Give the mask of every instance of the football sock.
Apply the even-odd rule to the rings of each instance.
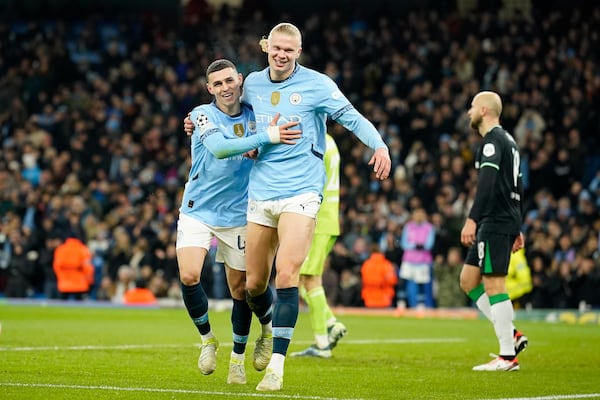
[[[285,355],[277,353],[273,353],[269,363],[267,367],[267,369],[273,370],[278,376],[283,376],[284,374],[284,369]]]
[[[277,289],[277,295],[278,299],[275,305],[273,315],[273,353],[277,353],[285,356],[290,342],[293,335],[295,325],[298,317],[299,305],[299,296],[297,287],[291,287],[289,288]]]
[[[327,331],[327,320],[325,314],[325,308],[328,308],[323,286],[319,286],[307,292],[306,297],[307,304],[309,305],[309,316],[310,320],[318,347],[321,348],[328,346]]]
[[[201,335],[208,335],[211,329],[208,314],[208,299],[204,290],[200,283],[188,286],[181,284],[182,294],[183,300],[189,315],[196,326]]]
[[[270,288],[268,286],[265,292],[255,297],[250,296],[250,294],[246,291],[246,300],[250,308],[257,317],[262,325],[270,325],[272,318],[272,312],[273,294]]]
[[[515,352],[513,340],[513,329],[512,322],[514,318],[514,312],[512,304],[507,293],[502,293],[490,297],[492,321],[494,329],[500,345],[499,355],[506,359],[511,359],[515,357]]]
[[[232,351],[230,357],[237,360],[241,361],[243,363],[245,359],[245,354],[243,353],[239,354],[234,351]]]
[[[470,299],[475,303],[477,307],[488,320],[492,320],[491,312],[489,299],[485,291],[483,283],[481,283],[467,294]]]
[[[326,326],[329,326],[334,324],[337,320],[327,302],[328,301],[326,301],[324,309],[324,317],[326,321]]]
[[[492,323],[492,318],[490,300],[488,296],[485,292],[483,283],[482,283],[468,293],[468,297],[474,302],[478,308],[487,319]],[[511,326],[516,333],[516,329],[513,323],[511,321]]]
[[[233,352],[239,354],[244,354],[250,330],[252,318],[252,312],[246,301],[233,299],[233,306],[231,315],[231,319],[233,331]]]

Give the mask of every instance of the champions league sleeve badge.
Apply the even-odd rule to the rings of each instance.
[[[204,131],[207,127],[209,124],[209,120],[207,115],[203,114],[200,114],[196,117],[195,124],[201,131]]]

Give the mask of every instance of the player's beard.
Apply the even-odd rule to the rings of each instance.
[[[478,131],[479,131],[479,128],[482,122],[482,118],[480,117],[475,117],[471,119],[470,123],[470,127]]]

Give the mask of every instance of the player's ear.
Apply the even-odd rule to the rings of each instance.
[[[206,88],[209,93],[209,94],[213,95],[212,88],[212,87],[208,82],[206,85]]]
[[[243,83],[243,77],[242,73],[238,73],[239,83],[240,87]]]

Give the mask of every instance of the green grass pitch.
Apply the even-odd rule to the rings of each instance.
[[[211,324],[221,343],[217,370],[210,376],[202,376],[197,368],[200,337],[184,309],[165,309],[22,305],[0,304],[0,399],[307,399],[315,400],[332,399],[511,399],[567,399],[600,398],[600,325],[517,321],[518,326],[530,338],[530,346],[519,358],[522,370],[515,372],[472,372],[472,366],[489,361],[489,352],[498,352],[497,344],[491,324],[484,320],[424,319],[375,315],[345,315],[341,317],[349,332],[334,351],[332,359],[287,358],[283,392],[259,393],[254,388],[264,374],[252,369],[251,355],[259,329],[255,318],[246,359],[247,385],[226,385],[226,377],[231,346],[229,311],[210,311]],[[301,350],[313,341],[307,314],[302,312],[289,351]]]

